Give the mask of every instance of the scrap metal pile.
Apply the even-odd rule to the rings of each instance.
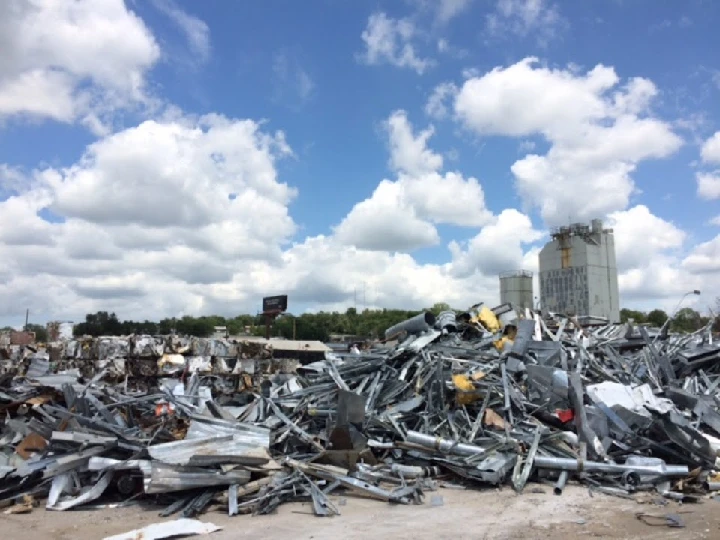
[[[558,495],[571,478],[601,492],[628,497],[644,489],[666,498],[690,501],[720,486],[714,475],[720,450],[720,349],[708,328],[691,335],[669,335],[626,324],[587,328],[568,318],[545,319],[531,312],[518,314],[509,304],[492,309],[480,304],[463,313],[423,314],[387,330],[386,337],[399,339],[397,345],[380,347],[359,355],[340,355],[299,367],[294,373],[259,375],[248,352],[223,340],[193,340],[174,337],[108,338],[30,349],[0,352],[0,411],[0,498],[11,512],[30,511],[42,498],[50,510],[144,501],[164,506],[161,515],[190,517],[219,504],[231,514],[266,514],[288,501],[308,500],[317,516],[340,514],[338,500],[330,497],[344,491],[400,504],[418,503],[438,485],[478,488],[508,484],[520,492],[529,480],[553,484]]]

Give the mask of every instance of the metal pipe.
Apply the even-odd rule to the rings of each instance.
[[[440,471],[439,467],[430,467],[412,466],[395,463],[391,464],[391,470],[393,474],[407,478],[433,477],[439,475]]]
[[[437,329],[442,330],[446,329],[450,332],[453,332],[457,330],[456,315],[454,311],[444,311],[439,313],[436,320],[435,325]]]
[[[562,495],[562,493],[569,476],[569,472],[566,470],[562,470],[559,477],[557,482],[554,487],[553,491],[555,495]]]
[[[686,476],[690,473],[688,467],[684,465],[668,465],[664,464],[652,465],[634,465],[606,463],[580,460],[568,458],[561,458],[546,456],[539,456],[535,458],[535,465],[539,468],[579,472],[597,472],[613,474],[621,474],[627,471],[634,472],[645,475],[655,475],[671,477],[681,477]]]
[[[720,491],[720,482],[716,481],[709,481],[705,483],[705,486],[706,490],[711,491]]]
[[[424,332],[430,329],[436,323],[436,318],[431,312],[422,312],[416,316],[401,322],[389,328],[385,332],[385,337],[388,338],[398,335],[402,332],[406,332],[410,334],[416,334]]]
[[[483,448],[472,444],[462,443],[451,440],[433,436],[414,431],[408,431],[406,441],[410,443],[443,453],[464,456],[472,456],[485,453],[487,451]]]

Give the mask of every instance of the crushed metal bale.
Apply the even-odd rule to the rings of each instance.
[[[63,511],[79,507],[112,507],[136,503],[160,505],[162,517],[191,518],[213,507],[234,514],[269,514],[284,502],[308,501],[317,516],[338,516],[341,510],[331,497],[343,492],[397,504],[421,504],[439,486],[474,488],[507,485],[521,493],[528,482],[546,483],[559,496],[568,482],[580,482],[597,492],[629,498],[644,490],[678,501],[695,501],[720,487],[720,346],[708,328],[685,336],[631,324],[582,326],[576,318],[520,311],[508,304],[492,308],[480,303],[463,312],[424,313],[387,330],[385,341],[360,354],[323,353],[321,359],[278,369],[270,347],[240,340],[155,336],[85,338],[34,346],[5,345],[0,350],[0,504],[10,512],[29,512],[43,501],[46,510]]]

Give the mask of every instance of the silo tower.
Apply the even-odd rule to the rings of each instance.
[[[501,303],[511,303],[516,307],[522,309],[528,308],[532,310],[534,306],[533,285],[533,273],[526,270],[521,270],[517,271],[513,271],[500,274],[500,299]]]

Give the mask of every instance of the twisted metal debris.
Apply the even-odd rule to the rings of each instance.
[[[420,504],[426,492],[443,483],[478,488],[507,484],[520,493],[529,481],[549,483],[559,495],[568,481],[578,481],[600,492],[627,497],[645,489],[676,500],[693,500],[720,486],[718,390],[720,383],[720,348],[707,328],[690,335],[649,334],[649,329],[628,324],[582,328],[577,320],[560,317],[545,319],[529,311],[519,314],[509,304],[492,309],[480,304],[463,313],[423,314],[386,331],[397,345],[380,345],[362,355],[333,355],[299,367],[292,373],[275,373],[269,348],[233,340],[138,336],[53,343],[44,348],[6,347],[0,350],[0,408],[3,412],[0,460],[0,499],[10,512],[29,511],[43,498],[47,509],[60,511],[84,505],[129,504],[140,501],[164,505],[161,515],[191,517],[220,504],[230,514],[268,514],[287,501],[306,500],[318,516],[340,515],[340,507],[329,497],[342,491],[397,504]]]

